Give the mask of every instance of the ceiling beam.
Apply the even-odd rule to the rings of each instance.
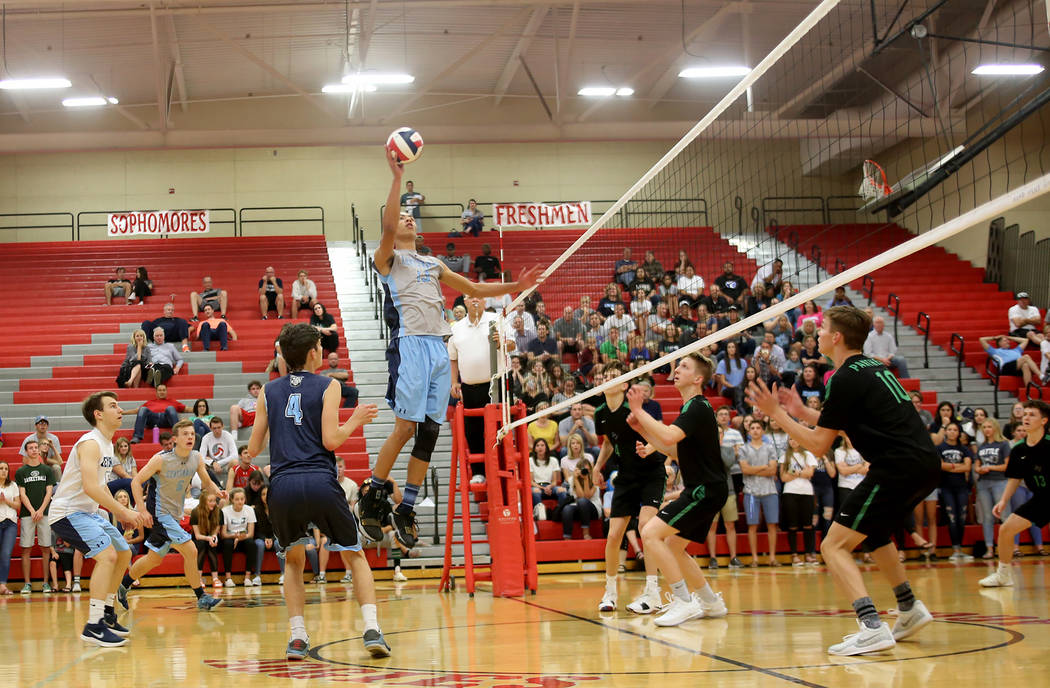
[[[27,106],[21,93],[10,91],[8,95],[18,111],[20,116],[24,122],[28,124],[31,123],[30,111]]]
[[[575,47],[575,42],[579,16],[580,12],[580,2],[578,0],[573,4],[567,43],[566,56],[564,61],[561,66],[561,72],[559,76],[559,82],[560,86],[556,104],[555,115],[556,121],[560,124],[562,120],[561,96],[561,92],[570,88],[571,70],[572,59]]]
[[[178,35],[176,29],[174,16],[168,15],[168,28],[171,35],[171,45],[172,55],[175,65],[175,77],[181,108],[183,112],[188,111],[188,106],[189,96],[186,84]]]
[[[873,40],[869,37],[846,58],[842,60],[832,69],[825,73],[822,77],[779,108],[775,113],[777,117],[781,117],[795,109],[807,105],[815,97],[821,94],[845,75],[854,72],[859,64],[868,56],[873,48]]]
[[[534,10],[528,20],[497,81],[493,95],[495,96],[493,107],[498,106],[507,90],[520,65],[519,57],[524,55],[551,8],[542,5]]]
[[[367,10],[360,10],[364,16],[359,39],[357,43],[358,63],[363,69],[366,62],[372,36],[375,30],[377,9],[378,0],[371,0],[371,3]]]
[[[157,19],[153,0],[149,4],[151,35],[154,62],[153,66],[159,122],[159,129],[164,132],[168,127],[168,107],[164,76],[164,71],[161,67],[161,57]]]

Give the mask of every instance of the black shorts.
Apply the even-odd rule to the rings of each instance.
[[[206,301],[202,300],[198,302],[198,310],[202,312],[205,306],[211,306],[215,312],[220,312],[221,308],[221,302],[217,299],[210,299]]]
[[[277,292],[264,292],[268,303],[271,307],[275,307],[277,298]]]
[[[1020,376],[1021,374],[1017,367],[1017,361],[1010,361],[1001,366],[1000,373],[1001,375],[1012,376]]]
[[[610,513],[610,518],[626,517],[638,517],[641,507],[652,507],[659,510],[664,494],[665,476],[662,470],[658,473],[625,475],[624,473],[618,473],[613,483],[614,488]]]
[[[345,549],[359,551],[361,547],[358,536],[357,521],[347,502],[345,494],[333,475],[320,475],[316,474],[279,475],[271,481],[268,502],[270,518],[277,541],[285,548],[299,544],[312,535],[310,524],[317,527],[328,539],[327,549],[335,551]]]
[[[679,536],[698,543],[704,543],[712,522],[725,505],[729,492],[726,482],[703,484],[684,490],[681,496],[659,511],[658,518],[679,531]]]
[[[938,486],[940,479],[939,471],[926,473],[910,472],[892,474],[887,471],[871,471],[841,502],[835,522],[867,536],[864,544],[873,550],[889,543],[894,532],[905,523],[917,505],[923,501],[930,492]]]
[[[1040,529],[1050,523],[1050,500],[1040,495],[1036,495],[1014,510],[1017,515],[1028,520]]]

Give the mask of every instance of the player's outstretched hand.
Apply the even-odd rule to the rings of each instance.
[[[397,158],[397,153],[388,149],[384,148],[388,163],[393,174],[396,179],[400,179],[403,172],[403,163],[399,162]]]
[[[521,272],[517,281],[520,287],[524,289],[531,287],[542,282],[542,269],[539,265],[535,265]]]
[[[364,425],[372,421],[378,415],[378,407],[374,404],[359,404],[352,415],[352,419],[358,422],[359,426]]]
[[[780,405],[791,415],[796,418],[800,417],[806,408],[804,402],[798,393],[797,389],[792,386],[786,388],[775,385],[775,391]]]
[[[647,396],[646,391],[639,385],[632,385],[628,390],[626,396],[632,412],[636,412],[641,411]]]
[[[772,415],[777,409],[779,405],[775,394],[778,388],[774,383],[772,392],[761,379],[757,379],[748,385],[747,394],[747,399],[750,404],[759,408],[767,415]]]

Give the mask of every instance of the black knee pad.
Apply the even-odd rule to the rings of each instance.
[[[411,451],[411,456],[424,462],[429,463],[436,444],[440,429],[440,424],[427,417],[423,422],[418,424],[415,439],[415,443]]]

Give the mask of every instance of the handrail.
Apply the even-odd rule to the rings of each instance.
[[[834,263],[834,274],[838,274],[847,268],[845,261],[844,261],[836,257]]]
[[[4,230],[9,229],[13,230],[54,229],[63,229],[68,228],[71,233],[71,241],[76,239],[76,233],[73,213],[69,212],[44,212],[42,213],[8,213],[0,214],[0,218],[40,218],[57,216],[60,217],[68,217],[69,221],[61,224],[5,225],[0,226],[0,230]]]
[[[733,204],[737,214],[738,235],[743,236],[744,234],[744,223],[743,216],[744,200],[738,195],[734,197]],[[756,244],[757,242],[757,235],[756,237]]]
[[[433,541],[434,545],[441,545],[441,531],[438,518],[438,505],[440,504],[438,475],[436,467],[430,467],[430,473],[431,483],[433,488],[434,494],[433,500],[435,505],[434,510],[434,528]]]
[[[1030,399],[1034,398],[1039,399],[1043,399],[1043,387],[1039,385],[1033,380],[1028,382],[1025,389],[1027,398]]]
[[[900,307],[900,300],[899,296],[892,292],[888,294],[886,310],[894,316],[894,328],[893,332],[895,342],[898,341],[898,326]]]
[[[856,221],[856,212],[862,205],[862,197],[855,195],[831,195],[825,197],[826,217],[829,224],[833,222],[831,215],[836,212],[850,213],[850,222]],[[848,206],[840,207],[833,207],[833,200],[847,200],[852,202]]]
[[[244,226],[247,224],[316,222],[320,223],[321,234],[325,236],[325,214],[323,206],[265,206],[263,207],[241,207],[238,213],[238,219],[240,227],[240,236],[244,236]],[[287,211],[290,210],[319,210],[319,217],[287,217],[252,219],[245,219],[245,211]]]
[[[822,262],[823,256],[821,248],[817,244],[813,244],[811,248],[809,258],[813,266],[814,278],[813,285],[817,284],[821,281],[819,272],[822,266]]]
[[[957,368],[957,394],[962,392],[961,372],[964,360],[965,340],[963,336],[957,333],[952,333],[950,340],[950,352],[958,357]],[[956,348],[956,339],[960,345]]]
[[[209,216],[209,223],[212,225],[229,224],[233,225],[233,236],[238,236],[238,220],[236,211],[232,208],[175,208],[163,210],[175,212],[208,210]],[[99,215],[107,216],[111,214],[118,214],[132,212],[156,212],[160,209],[135,210],[134,211],[124,210],[81,211],[76,214],[76,222],[75,241],[81,240],[81,228],[107,227],[108,219],[101,222],[87,222],[83,221],[84,216]],[[211,213],[222,213],[229,212],[231,219],[226,220],[210,218]],[[162,234],[161,238],[166,238],[168,234]]]
[[[689,198],[645,198],[629,201],[624,206],[621,212],[623,220],[622,225],[628,228],[631,216],[638,215],[695,215],[703,218],[702,226],[707,226],[709,222],[708,208],[706,199],[699,197]],[[632,210],[632,204],[651,203],[700,203],[699,207],[695,209],[672,210],[638,211]],[[566,201],[550,201],[547,203],[561,203]],[[604,203],[609,201],[592,201],[592,203]]]
[[[986,360],[985,370],[991,379],[993,384],[993,393],[994,417],[999,417],[999,409],[998,394],[1000,385],[1001,367],[997,359],[989,356]]]
[[[923,335],[924,355],[924,368],[929,368],[929,359],[928,348],[931,320],[929,315],[925,312],[920,311],[917,316],[916,329]]]
[[[868,307],[872,305],[874,297],[875,282],[873,277],[866,275],[862,281],[862,292],[867,298]]]
[[[820,224],[827,224],[827,209],[824,197],[818,196],[771,196],[761,198],[761,212],[764,219],[768,213],[801,213],[805,212],[809,213],[816,212],[820,212]],[[814,201],[816,206],[804,207],[771,207],[775,201],[799,201],[803,202]]]

